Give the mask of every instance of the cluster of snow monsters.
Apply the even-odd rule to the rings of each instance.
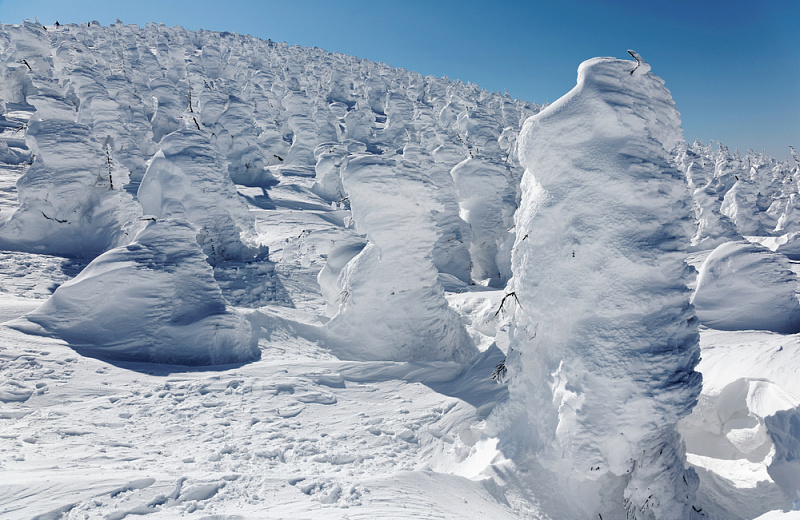
[[[792,148],[793,161],[778,161],[773,158],[751,150],[743,157],[737,152],[732,154],[724,145],[707,146],[695,141],[695,144],[681,146],[676,156],[676,163],[685,173],[690,191],[695,202],[696,230],[691,243],[691,250],[708,250],[728,241],[740,239],[744,236],[785,236],[780,250],[800,259],[799,250],[793,254],[791,244],[800,228],[800,214],[796,209],[800,187],[800,159]]]
[[[199,335],[209,331],[194,322],[205,320],[214,327],[239,327],[223,337],[246,338],[246,320],[216,318],[237,314],[231,307],[213,305],[194,317],[175,311],[152,321],[153,333],[132,336],[127,345],[103,335],[78,337],[70,332],[99,317],[86,307],[101,306],[107,324],[141,324],[139,316],[122,311],[134,303],[109,305],[84,296],[96,276],[125,279],[132,262],[141,270],[172,272],[169,281],[158,275],[140,277],[142,302],[151,299],[153,284],[173,284],[157,307],[180,308],[186,268],[200,269],[195,279],[210,283],[203,291],[218,290],[211,268],[230,262],[263,262],[267,259],[235,184],[267,189],[292,170],[310,170],[318,179],[312,190],[323,199],[352,211],[352,223],[370,242],[330,254],[352,266],[335,265],[324,290],[337,314],[327,329],[339,355],[356,359],[463,360],[475,353],[462,324],[446,303],[438,274],[502,287],[510,277],[510,250],[522,171],[514,148],[519,127],[540,107],[446,78],[434,78],[353,57],[226,33],[187,31],[179,27],[84,24],[45,28],[30,22],[0,30],[0,108],[34,111],[26,130],[27,147],[0,149],[6,162],[30,164],[18,184],[19,209],[0,228],[0,248],[97,259],[105,268],[92,265],[81,277],[56,292],[55,303],[29,317],[50,332],[70,340],[75,346],[125,359],[196,364],[253,360],[259,355],[251,343],[236,344],[231,355],[195,353],[188,349],[157,353],[148,342],[158,329],[192,325]],[[198,248],[188,247],[209,265],[190,260],[168,264],[171,253],[155,235],[185,238],[184,223],[195,229]],[[419,328],[409,319],[377,324],[369,309],[374,302],[407,309],[429,325]],[[410,249],[380,229],[383,221],[421,236]],[[373,205],[376,196],[397,196],[394,205]],[[147,261],[140,255],[143,247],[150,252]]]
[[[269,262],[236,184],[267,190],[293,171],[314,172],[316,196],[344,210],[365,241],[346,241],[332,251],[318,279],[333,314],[325,329],[330,347],[341,359],[410,361],[469,360],[476,352],[457,314],[447,305],[441,279],[509,288],[517,303],[508,358],[511,400],[492,420],[503,450],[522,464],[554,476],[574,518],[691,518],[697,477],[688,469],[676,423],[692,410],[700,391],[697,321],[689,301],[686,245],[702,250],[752,234],[781,236],[778,246],[790,252],[800,227],[794,207],[800,171],[753,152],[742,159],[724,150],[683,143],[679,115],[668,92],[646,63],[599,58],[581,64],[577,87],[547,110],[463,83],[429,77],[352,57],[235,35],[152,25],[103,27],[95,23],[46,29],[32,22],[0,29],[0,124],[5,111],[33,111],[22,146],[0,145],[0,161],[29,165],[18,183],[19,208],[0,228],[0,248],[94,259],[80,275],[57,289],[46,305],[28,315],[29,330],[57,335],[82,352],[116,359],[197,365],[248,362],[261,356],[247,320],[224,300],[214,266]],[[767,264],[791,301],[786,264],[739,244],[710,259],[751,253]]]

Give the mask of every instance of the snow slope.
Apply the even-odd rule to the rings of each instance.
[[[506,387],[515,362],[505,359],[515,305],[511,252],[534,242],[518,211],[523,191],[533,189],[518,158],[520,128],[541,107],[445,78],[433,78],[352,57],[232,34],[185,30],[179,27],[84,24],[55,27],[28,23],[0,26],[0,394],[0,518],[509,518],[556,519],[584,518],[575,505],[562,501],[564,487],[537,460],[512,457],[512,442],[529,434]],[[703,386],[699,406],[679,423],[689,463],[701,478],[693,511],[708,519],[789,518],[797,496],[797,337],[763,330],[701,330]],[[689,261],[698,268],[712,247],[744,235],[781,252],[796,231],[796,167],[753,152],[742,157],[722,147],[679,144],[672,165],[686,173],[698,220]],[[675,137],[673,116],[646,131],[657,138]],[[789,299],[794,278],[782,276],[780,294]],[[648,108],[646,100],[627,105],[623,98],[619,110]],[[651,143],[639,149],[644,163],[653,160]],[[602,423],[609,428],[634,417],[624,415]],[[682,415],[684,399],[664,414]],[[571,206],[554,229],[575,217]],[[691,215],[691,207],[674,206],[676,214]],[[610,129],[606,122],[595,122],[598,135]]]

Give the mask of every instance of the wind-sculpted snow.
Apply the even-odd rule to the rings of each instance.
[[[733,221],[721,212],[721,208],[726,192],[731,186],[726,185],[727,178],[714,175],[714,169],[707,158],[691,149],[687,148],[679,156],[678,162],[682,165],[685,171],[689,189],[694,199],[697,228],[691,244],[693,249],[701,250],[712,248],[727,241],[741,239],[741,235]]]
[[[84,25],[0,25],[0,249],[0,365],[0,410],[4,447],[0,456],[0,516],[53,517],[199,514],[211,517],[338,517],[408,518],[428,515],[465,518],[703,518],[741,520],[797,506],[798,341],[794,334],[702,327],[704,385],[699,407],[686,416],[697,394],[695,331],[680,250],[692,236],[687,262],[698,268],[713,247],[745,237],[782,254],[742,253],[749,247],[735,241],[730,266],[713,253],[707,265],[740,288],[767,288],[737,295],[703,277],[696,301],[709,326],[717,309],[750,309],[762,322],[793,314],[792,277],[782,256],[800,260],[800,221],[796,209],[800,163],[681,141],[678,115],[662,85],[644,63],[598,60],[581,67],[581,86],[518,135],[523,123],[541,107],[447,78],[436,78],[343,55],[235,34],[92,22]],[[682,444],[673,425],[680,416],[690,463],[701,479],[694,503],[695,474],[683,471]],[[695,228],[686,225],[689,209],[680,171],[694,201]],[[203,370],[161,364],[232,365]]]
[[[20,207],[0,228],[0,247],[32,252],[71,255],[96,255],[111,247],[129,242],[137,227],[141,210],[129,194],[122,189],[124,176],[119,176],[117,186],[113,185],[115,173],[119,172],[110,163],[107,155],[92,137],[89,128],[74,121],[56,118],[43,120],[36,118],[27,127],[27,142],[35,159],[17,184]]]
[[[433,246],[437,239],[436,226],[433,215],[438,205],[430,190],[424,190],[425,182],[415,153],[410,144],[401,159],[386,159],[368,155],[351,159],[342,174],[344,188],[348,194],[357,230],[365,234],[369,241],[366,246],[345,268],[339,278],[341,306],[328,325],[328,329],[338,345],[335,352],[342,357],[352,359],[388,359],[401,361],[466,360],[476,353],[457,314],[450,308],[437,281],[438,274],[433,263]]]
[[[50,299],[40,308],[26,316],[27,320],[40,326],[46,332],[61,338],[78,350],[101,358],[187,365],[210,365],[252,361],[261,355],[251,333],[250,324],[240,314],[228,309],[219,287],[214,280],[211,269],[195,240],[196,231],[191,225],[175,220],[158,220],[148,224],[131,244],[110,250],[96,258],[76,277],[58,288]],[[35,327],[20,325],[21,329],[36,332]]]
[[[690,205],[681,173],[671,164],[669,152],[682,141],[679,115],[662,80],[650,73],[630,73],[636,63],[608,58],[595,58],[580,65],[576,88],[526,123],[520,135],[520,161],[526,168],[522,203],[516,217],[517,231],[512,260],[514,297],[504,303],[517,306],[507,364],[510,375],[512,403],[507,413],[522,408],[525,426],[512,427],[505,433],[508,451],[516,449],[519,461],[531,457],[561,483],[562,500],[572,508],[574,518],[638,518],[681,519],[691,517],[697,478],[693,470],[685,470],[684,448],[675,423],[692,410],[700,391],[701,375],[693,370],[699,359],[697,323],[686,286],[690,275],[682,252],[691,237]],[[498,422],[510,421],[500,414]]]
[[[710,254],[700,268],[695,292],[691,300],[696,308],[698,317],[705,326],[723,330],[767,330],[785,333],[795,333],[800,331],[800,304],[797,297],[798,279],[790,269],[788,260],[782,255],[774,253],[762,246],[743,241],[721,244]]]
[[[335,219],[367,235],[370,245],[359,254],[365,239],[351,235],[331,250],[330,264],[318,277],[332,310],[343,305],[331,328],[340,339],[362,333],[358,326],[348,332],[342,323],[370,323],[378,343],[368,354],[364,338],[337,352],[354,358],[415,360],[466,359],[473,350],[463,326],[447,305],[438,276],[454,276],[467,285],[475,280],[501,286],[510,275],[511,216],[516,206],[521,169],[514,154],[518,129],[524,117],[538,111],[538,106],[484,91],[475,85],[430,77],[350,57],[227,33],[193,32],[161,25],[135,26],[64,25],[47,29],[33,22],[0,30],[0,60],[4,65],[0,98],[34,114],[23,133],[28,151],[3,134],[1,153],[6,162],[34,161],[18,184],[19,208],[0,228],[0,242],[5,248],[91,257],[131,242],[148,219],[175,219],[194,227],[197,241],[223,287],[237,302],[262,292],[231,279],[244,267],[246,272],[274,272],[271,264],[260,270],[250,264],[266,262],[264,239],[271,231],[259,231],[241,193],[245,186],[260,189],[261,195],[249,194],[245,200],[270,208],[269,190],[280,184],[288,186],[315,170],[314,193],[332,205]],[[375,209],[363,201],[385,197],[384,186],[358,179],[358,164],[374,164],[400,187],[395,205]],[[377,314],[364,305],[379,294],[382,301]],[[374,214],[389,219],[375,228]],[[350,185],[342,181],[349,167]],[[474,192],[484,182],[483,194]]]
[[[227,260],[243,261],[253,259],[260,250],[244,244],[242,236],[243,232],[252,235],[252,219],[248,214],[248,209],[237,193],[236,188],[224,168],[224,164],[203,133],[189,128],[166,135],[160,143],[160,152],[155,155],[150,164],[138,190],[138,198],[145,214],[161,218],[175,218],[186,219],[198,228],[197,240],[212,266]]]
[[[506,166],[479,159],[469,158],[456,165],[451,172],[457,191],[462,218],[471,226],[472,238],[469,249],[472,262],[472,278],[476,280],[488,280],[488,285],[501,288],[510,277],[508,265],[501,260],[509,255],[503,255],[502,249],[508,231],[513,229],[513,217],[516,206],[518,183]]]

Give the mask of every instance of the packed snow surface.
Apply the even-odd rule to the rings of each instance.
[[[581,86],[540,118],[558,138],[546,143],[521,127],[541,107],[459,81],[430,77],[343,55],[232,34],[120,23],[48,26],[27,22],[0,28],[0,359],[0,518],[400,518],[583,519],[606,483],[600,504],[639,505],[639,513],[720,519],[791,518],[798,505],[798,339],[793,335],[757,330],[700,329],[702,388],[698,406],[687,416],[697,386],[693,325],[676,326],[693,312],[675,305],[688,297],[680,247],[690,245],[689,263],[698,269],[714,246],[745,236],[781,254],[796,250],[798,165],[753,152],[741,155],[720,145],[683,144],[670,97],[644,61],[593,60],[581,68]],[[747,263],[772,282],[761,291],[788,299],[798,267],[773,258]],[[679,433],[686,442],[687,488],[700,476],[696,498],[666,499],[683,469]],[[676,348],[655,352],[649,338],[673,338]],[[570,303],[575,313],[554,323],[535,316],[557,316]],[[568,446],[566,462],[553,464],[554,446]],[[557,336],[577,338],[558,353]],[[659,492],[658,504],[642,493],[648,486]],[[543,394],[519,399],[539,383]],[[538,383],[529,368],[547,367]],[[535,342],[552,341],[538,354]]]

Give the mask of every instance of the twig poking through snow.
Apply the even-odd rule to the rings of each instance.
[[[636,52],[629,49],[627,52],[636,60],[637,64],[631,71],[630,73],[632,76],[637,69],[638,69],[642,62],[641,57]]]
[[[508,298],[513,296],[514,300],[516,300],[517,304],[521,306],[521,305],[514,290],[504,296],[502,299],[500,304],[497,310],[492,317],[492,319],[493,319],[498,316],[499,313],[503,310],[505,302]]]

